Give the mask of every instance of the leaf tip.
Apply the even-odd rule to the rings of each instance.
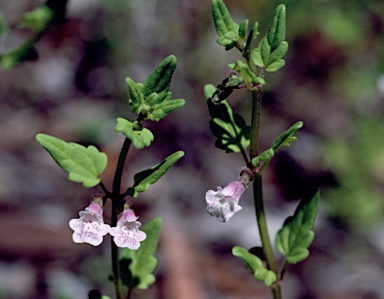
[[[43,138],[45,134],[41,133],[37,133],[39,134],[36,134],[35,138],[40,144],[40,142]]]
[[[238,246],[234,246],[232,249],[232,254],[237,257],[239,254],[239,250],[240,252],[242,248]]]

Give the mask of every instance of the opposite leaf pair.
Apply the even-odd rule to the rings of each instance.
[[[233,20],[226,6],[222,0],[212,0],[212,9],[214,22],[216,30],[219,36],[217,43],[229,50],[235,47],[238,48],[245,58],[249,60],[252,59],[254,64],[264,69],[269,72],[275,72],[285,65],[284,57],[288,49],[288,44],[285,40],[286,22],[286,9],[284,4],[277,6],[274,14],[272,23],[266,36],[261,39],[257,47],[252,50],[251,45],[258,35],[258,23],[254,22],[247,38],[246,34],[249,21],[246,19],[242,21],[240,25],[236,24]]]
[[[171,93],[169,90],[172,77],[177,64],[177,60],[175,56],[171,55],[164,59],[143,83],[135,83],[129,76],[126,80],[129,90],[130,97],[129,104],[134,114],[138,115],[140,120],[147,120],[158,121],[171,112],[184,105],[185,103],[184,99],[177,99],[171,100]]]
[[[101,244],[105,235],[109,233],[110,235],[114,237],[114,242],[118,247],[136,250],[140,247],[140,242],[146,239],[146,234],[138,229],[142,224],[136,220],[139,218],[134,214],[133,210],[129,208],[125,208],[123,212],[119,216],[116,228],[104,223],[103,219],[102,196],[96,194],[89,206],[79,213],[80,217],[79,219],[74,219],[70,220],[69,225],[74,231],[72,238],[75,243],[88,243],[94,246],[97,246]]]

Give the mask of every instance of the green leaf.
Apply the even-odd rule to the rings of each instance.
[[[252,161],[251,161],[253,166],[258,167],[260,162],[261,161],[266,162],[268,163],[273,157],[275,153],[273,149],[271,148],[263,152],[258,156],[252,159]]]
[[[211,99],[216,90],[216,87],[211,84],[208,84],[204,86],[204,95],[206,99],[207,100]]]
[[[246,263],[248,267],[254,274],[255,279],[260,281],[264,281],[265,285],[269,288],[277,279],[276,274],[272,271],[271,271],[264,267],[262,262],[260,258],[259,258],[255,255],[249,252],[245,249],[241,247],[237,246],[235,246],[232,250],[232,254],[237,257],[241,259]]]
[[[280,69],[285,66],[285,61],[282,59],[280,59],[268,65],[268,68],[267,66],[266,71],[270,72],[274,72]]]
[[[184,105],[185,103],[184,99],[171,100],[171,92],[169,92],[172,76],[177,64],[177,60],[175,56],[171,55],[164,59],[148,77],[143,84],[139,83],[135,83],[131,78],[125,78],[129,88],[130,97],[129,104],[134,114],[140,115],[141,119],[147,119],[155,121],[158,121],[169,113]],[[138,147],[148,146],[144,142]],[[134,138],[131,133],[129,138]]]
[[[278,249],[286,258],[287,262],[292,264],[305,260],[309,255],[308,249],[307,249],[314,239],[314,233],[312,230],[316,216],[320,193],[318,190],[313,197],[308,199],[303,199],[298,206],[293,216],[288,217],[285,221],[282,228],[279,231],[276,236],[276,245]]]
[[[302,121],[298,121],[293,125],[286,131],[282,134],[279,137],[273,144],[271,148],[276,152],[280,147],[285,146],[289,146],[291,142],[295,141],[298,139],[294,136],[301,127],[302,129],[303,123]]]
[[[272,50],[276,49],[280,44],[282,42],[285,40],[286,22],[286,9],[284,4],[280,4],[275,10],[272,23],[269,29],[267,36],[269,45],[271,46]]]
[[[234,67],[234,71],[235,69],[240,75],[243,79],[245,84],[249,87],[252,88],[251,85],[251,83],[260,83],[262,82],[259,77],[251,71],[248,65],[240,60],[237,60]]]
[[[262,161],[268,163],[273,157],[275,153],[280,147],[285,146],[290,146],[290,143],[297,140],[296,136],[295,135],[299,129],[303,126],[303,122],[299,121],[290,127],[289,129],[279,136],[279,138],[273,143],[272,147],[267,150],[263,152],[258,156],[252,159],[252,162],[251,160],[253,166],[258,167],[261,160]]]
[[[239,30],[239,26],[234,22],[225,4],[222,0],[212,0],[212,10],[215,27],[217,32],[219,36],[223,36],[230,31],[234,32],[237,36]]]
[[[260,49],[260,53],[263,63],[264,66],[268,66],[269,58],[270,58],[271,48],[270,43],[269,45],[268,40],[265,36],[260,42],[260,46],[259,44]]]
[[[261,67],[265,66],[264,63],[263,58],[262,60],[261,52],[259,47],[256,48],[252,51],[251,56],[253,60],[253,61],[257,66]],[[259,45],[260,47],[260,44]]]
[[[144,83],[145,92],[144,93],[144,98],[147,98],[150,94],[155,93],[168,92],[170,87],[172,76],[177,65],[177,59],[174,55],[170,55],[164,59],[148,77]]]
[[[127,138],[131,140],[133,144],[136,148],[141,149],[145,147],[149,147],[151,143],[154,139],[154,137],[151,131],[147,129],[142,127],[140,124],[131,122],[132,121],[122,118],[117,118],[117,124],[114,131],[123,133]]]
[[[287,52],[288,48],[288,43],[284,41],[280,43],[280,44],[270,55],[267,66],[283,58]]]
[[[29,28],[37,32],[40,32],[46,29],[47,26],[54,16],[54,13],[52,9],[45,5],[43,5],[36,8],[32,11],[24,13],[20,25],[21,28]]]
[[[224,37],[230,40],[235,40],[238,36],[238,34],[236,32],[232,31],[228,31],[228,32],[224,34]]]
[[[159,98],[159,94],[155,93],[151,93],[145,100],[146,103],[151,107],[152,107],[157,104],[161,102],[161,100]],[[171,93],[169,92],[168,92],[169,94]]]
[[[172,167],[181,157],[185,156],[183,151],[178,151],[168,157],[160,163],[135,175],[134,178],[134,186],[127,189],[127,194],[133,197],[137,197],[139,192],[143,192],[147,190],[151,184],[153,184],[165,174],[171,166]]]
[[[259,156],[260,161],[268,161],[272,159],[274,155],[274,150],[270,148],[270,149],[267,150],[261,153]]]
[[[257,48],[253,50],[251,54],[253,62],[260,67],[265,67],[267,72],[273,72],[278,70],[284,66],[285,62],[283,59],[288,49],[288,43],[284,41],[285,37],[285,6],[282,4],[276,8],[272,23],[267,34],[259,43]]]
[[[228,47],[233,48],[235,44],[234,44],[233,40],[225,38],[226,37],[222,36],[220,37],[215,41],[220,45],[226,47]]]
[[[34,47],[33,48],[34,43],[34,39],[31,39],[26,42],[20,46],[14,49],[7,53],[3,56],[0,55],[0,64],[3,68],[7,69],[12,68],[19,64],[20,62],[25,61],[32,61],[37,59],[38,58],[38,54]]]
[[[141,111],[141,106],[145,103],[144,100],[144,96],[142,92],[142,85],[139,83],[135,83],[131,78],[127,77],[126,80],[127,85],[128,85],[130,97],[129,102],[128,101],[130,108],[131,108],[133,113],[138,115]]]
[[[247,30],[248,28],[249,21],[248,19],[244,19],[240,25],[238,34],[241,39],[245,39]]]
[[[246,44],[243,53],[243,57],[247,57],[249,53],[250,52],[252,47],[252,43],[256,38],[259,33],[258,30],[258,22],[254,22],[252,26],[246,42]]]
[[[120,262],[124,284],[130,287],[136,287],[139,289],[146,289],[155,282],[156,277],[152,274],[158,265],[158,261],[154,256],[157,246],[162,222],[160,218],[154,218],[144,226],[142,229],[147,235],[145,240],[141,244],[138,250],[133,250],[126,248],[123,250]]]
[[[284,66],[286,62],[282,59],[285,55],[288,49],[288,43],[284,41],[282,42],[281,42],[279,46],[270,54],[268,62],[266,63],[267,67],[266,70],[269,72],[273,72],[278,70]]]
[[[205,94],[210,115],[212,119],[210,122],[211,131],[217,138],[215,146],[226,151],[227,153],[232,152],[238,152],[248,147],[249,145],[249,126],[247,126],[244,120],[239,114],[233,113],[232,109],[225,100],[219,103],[214,103],[211,98],[216,89],[213,85],[206,85],[204,89],[204,94]]]
[[[60,167],[69,174],[69,180],[83,184],[84,187],[89,188],[96,186],[100,181],[99,175],[104,171],[107,165],[107,157],[104,153],[100,152],[93,146],[88,146],[86,149],[84,146],[74,143],[69,143],[52,136],[44,134],[37,134],[36,139],[44,149],[45,148]]]
[[[168,114],[173,111],[181,107],[185,104],[185,100],[183,99],[174,99],[176,100],[171,100],[165,101],[156,105],[154,105],[152,110],[149,114],[148,112],[147,118],[154,121],[158,121],[163,118]]]

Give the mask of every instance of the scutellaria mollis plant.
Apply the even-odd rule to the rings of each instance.
[[[244,159],[244,163],[236,180],[230,183],[224,188],[218,187],[216,191],[210,190],[206,192],[207,212],[221,222],[225,223],[243,208],[238,204],[241,197],[249,185],[253,190],[255,212],[262,250],[255,250],[258,244],[249,250],[236,245],[232,250],[233,255],[243,260],[256,280],[263,281],[267,287],[271,289],[273,298],[278,299],[282,298],[281,282],[289,264],[294,264],[302,261],[310,255],[308,249],[314,238],[313,226],[316,216],[319,197],[319,190],[312,196],[301,200],[293,215],[288,217],[276,235],[275,244],[279,252],[283,255],[284,261],[279,265],[274,255],[271,241],[268,230],[264,205],[262,187],[262,175],[271,160],[279,149],[298,139],[294,136],[304,124],[299,120],[277,138],[270,148],[260,151],[259,146],[260,119],[262,104],[263,87],[266,83],[265,77],[267,73],[277,71],[285,65],[284,57],[288,49],[288,44],[285,40],[286,22],[286,8],[283,4],[276,7],[273,17],[272,22],[266,35],[259,40],[257,46],[253,48],[253,44],[258,35],[258,23],[254,22],[248,31],[249,20],[245,19],[239,24],[234,22],[223,0],[212,0],[212,9],[215,28],[219,36],[217,42],[227,50],[238,49],[242,58],[230,64],[229,76],[223,79],[222,83],[216,86],[206,85],[204,89],[205,96],[211,118],[209,127],[216,138],[215,146],[227,153],[240,153]],[[234,112],[226,99],[238,89],[248,89],[251,94],[251,122],[249,126],[242,116]]]
[[[178,151],[172,154],[159,163],[134,175],[134,183],[123,192],[122,179],[125,161],[129,150],[132,146],[139,150],[150,146],[154,140],[154,135],[144,124],[148,121],[159,121],[173,111],[185,105],[184,99],[171,99],[170,84],[177,62],[176,57],[171,55],[164,59],[148,77],[143,83],[136,83],[130,78],[126,78],[130,96],[128,104],[136,119],[132,120],[122,117],[117,118],[116,132],[125,136],[116,167],[112,189],[104,185],[100,177],[108,163],[107,155],[91,145],[86,147],[76,143],[67,142],[55,137],[45,134],[37,134],[36,139],[48,152],[60,167],[67,172],[70,181],[81,183],[85,188],[100,187],[101,192],[93,195],[87,207],[79,213],[79,218],[70,220],[69,225],[73,232],[72,238],[75,243],[87,243],[94,246],[100,245],[107,234],[111,235],[112,280],[114,284],[116,299],[131,298],[133,288],[146,289],[156,281],[153,274],[158,262],[154,255],[157,246],[162,219],[156,217],[142,227],[133,209],[136,198],[158,180],[184,155],[184,151]],[[107,200],[111,200],[111,224],[104,223],[103,213]],[[90,299],[97,298],[109,298],[92,289],[88,295]]]

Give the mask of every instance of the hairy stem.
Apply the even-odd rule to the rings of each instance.
[[[275,273],[278,278],[278,271],[274,256],[268,231],[264,207],[262,187],[262,180],[261,173],[256,173],[254,179],[253,188],[256,217],[263,250],[269,269]],[[258,143],[259,139],[260,123],[262,91],[252,91],[252,116],[250,142],[250,157],[251,159],[259,155],[259,147]],[[272,288],[273,296],[276,299],[281,299],[281,289],[279,283]]]
[[[273,253],[272,247],[268,231],[264,207],[262,189],[262,178],[260,174],[257,174],[254,179],[253,188],[255,209],[257,222],[263,250],[269,269],[275,273],[278,278],[278,271],[276,263],[274,258]],[[281,299],[281,292],[280,285],[275,285],[272,289],[273,295],[275,299]]]
[[[252,118],[251,122],[250,143],[250,157],[251,161],[254,157],[258,156],[259,150],[259,137],[260,125],[261,105],[261,101],[262,95],[261,90],[259,91],[252,91]]]
[[[269,269],[277,274],[278,271],[274,257],[267,227],[266,219],[262,195],[262,180],[261,175],[255,175],[253,187],[255,208],[258,226],[263,249],[267,262]]]
[[[113,189],[111,198],[112,202],[112,225],[114,228],[117,224],[118,216],[117,217],[119,207],[120,195],[121,181],[125,162],[127,154],[131,144],[131,139],[126,138],[122,147],[119,157],[114,178],[113,185]],[[111,254],[112,262],[113,278],[116,296],[116,299],[124,299],[124,290],[121,276],[120,272],[119,259],[119,249],[111,237]]]

